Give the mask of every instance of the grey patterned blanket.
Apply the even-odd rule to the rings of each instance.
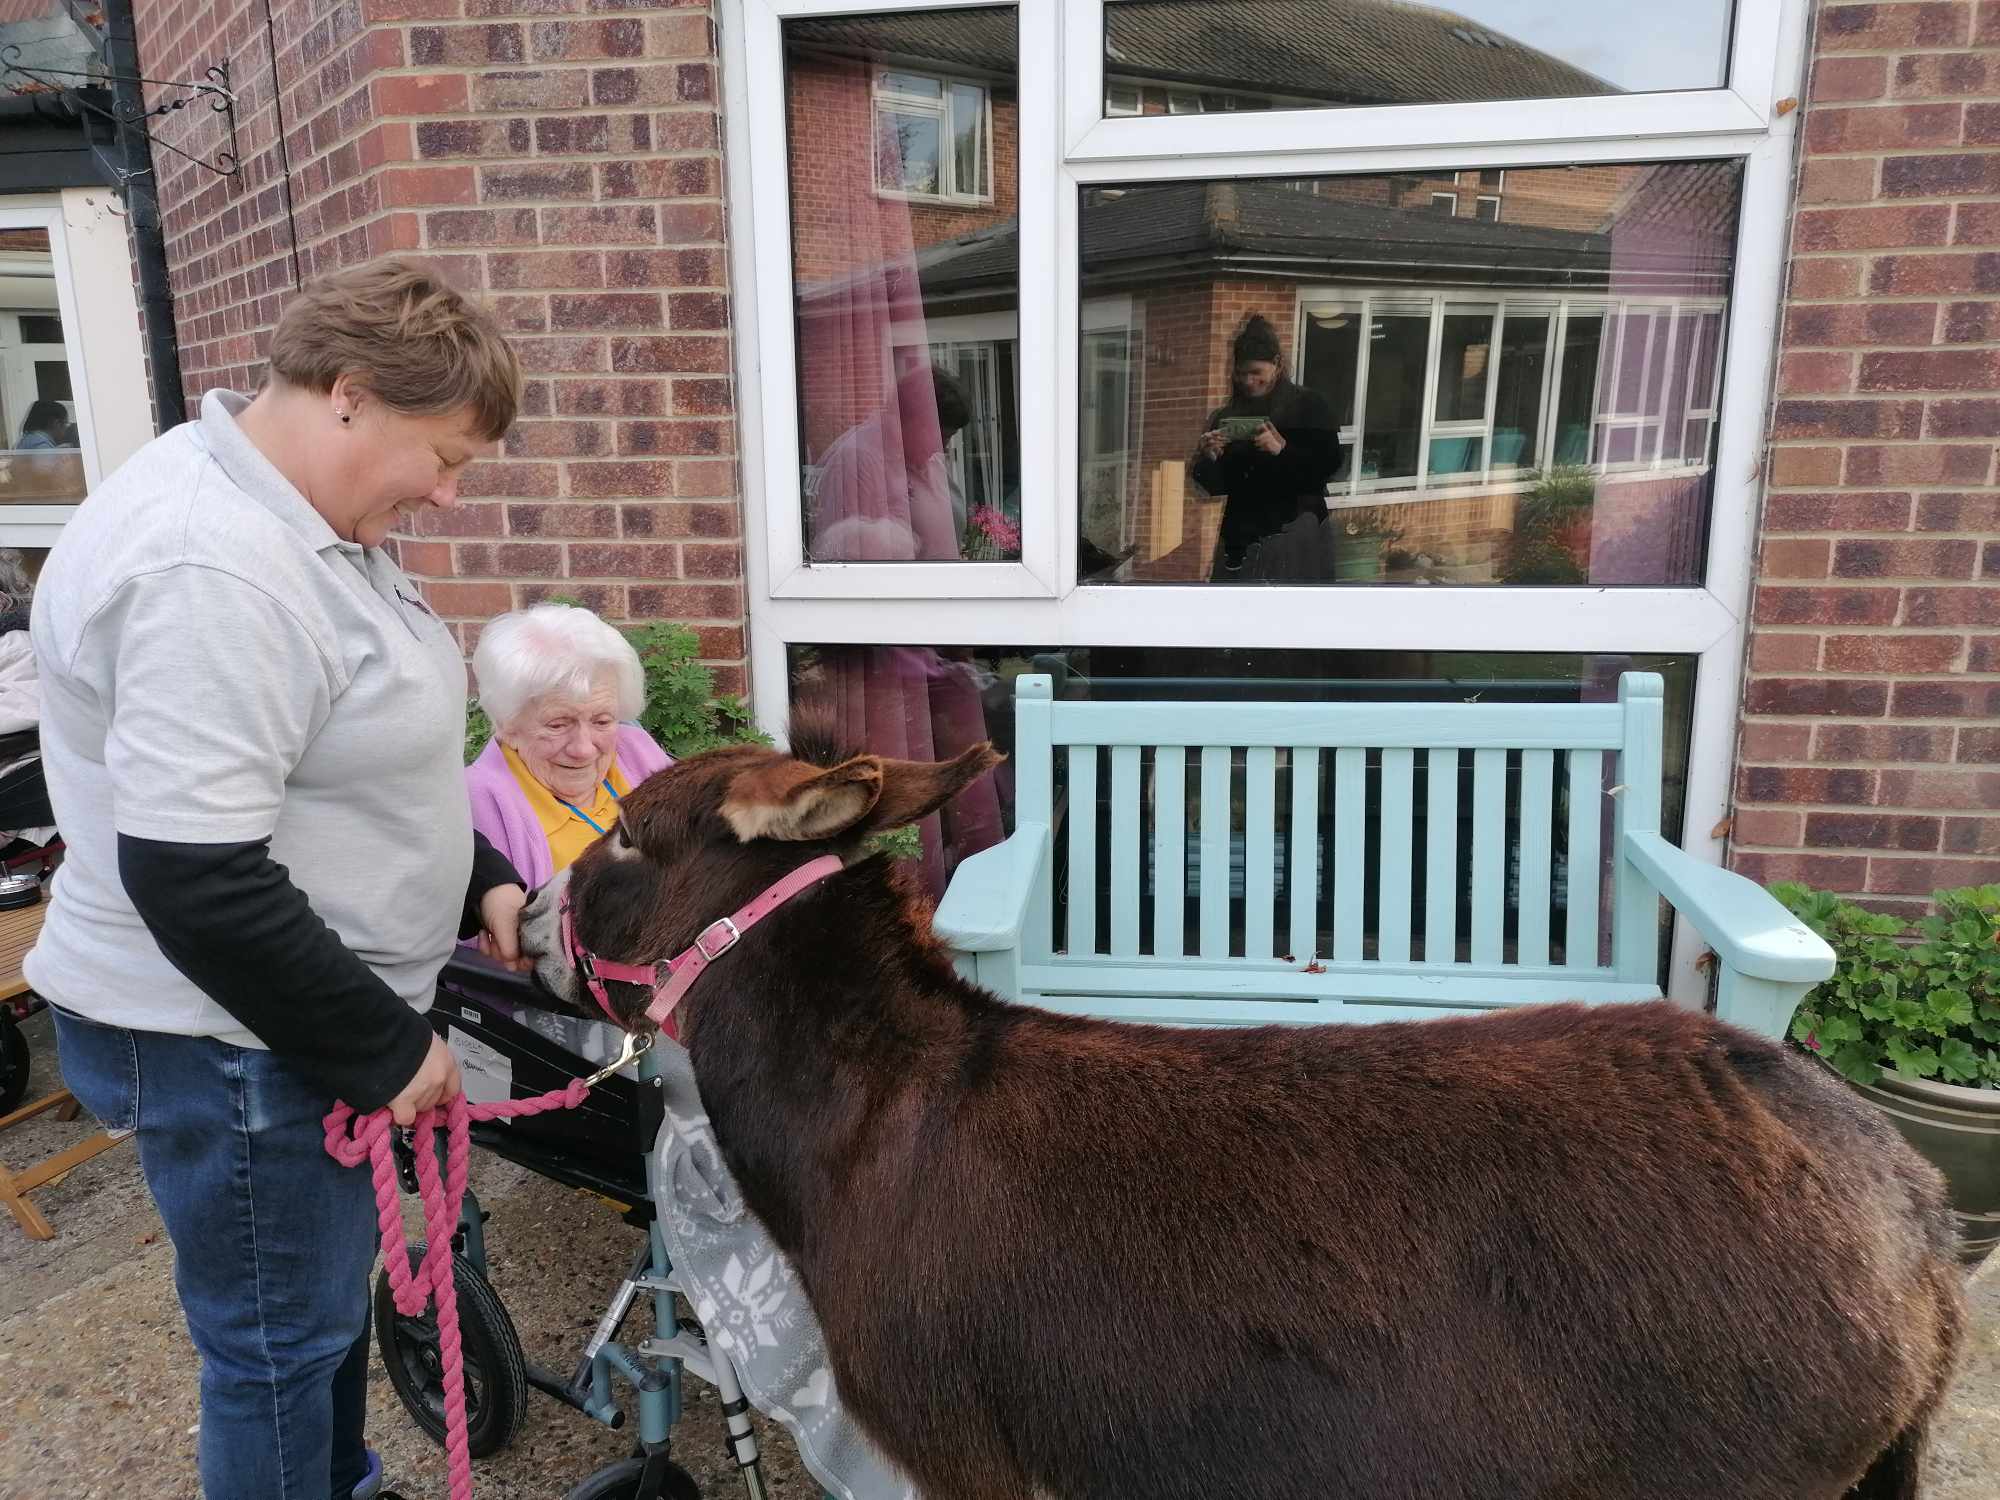
[[[712,1356],[728,1358],[752,1404],[792,1433],[808,1471],[837,1500],[918,1500],[917,1492],[865,1439],[841,1407],[817,1324],[794,1270],[745,1206],[719,1152],[684,1049],[661,1038],[653,1050],[663,1081],[666,1115],[651,1162],[652,1195],[675,1277],[707,1336]]]

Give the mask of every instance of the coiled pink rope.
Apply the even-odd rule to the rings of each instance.
[[[444,1379],[450,1500],[471,1500],[473,1492],[463,1377],[462,1351],[451,1250],[467,1183],[469,1150],[468,1127],[472,1120],[524,1117],[582,1104],[590,1082],[579,1077],[564,1089],[529,1098],[471,1105],[460,1093],[443,1106],[419,1112],[413,1124],[413,1146],[425,1226],[426,1254],[414,1272],[404,1237],[391,1135],[395,1123],[386,1107],[357,1118],[354,1108],[340,1102],[324,1117],[326,1151],[341,1165],[358,1166],[366,1159],[372,1167],[385,1265],[398,1311],[405,1316],[419,1316],[428,1300],[435,1302]],[[441,1178],[434,1135],[441,1117],[446,1133],[446,1158]]]

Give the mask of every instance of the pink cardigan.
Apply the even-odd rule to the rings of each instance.
[[[497,737],[489,741],[465,772],[473,826],[508,857],[530,891],[547,883],[555,872],[546,836],[505,759]],[[627,783],[634,786],[653,773],[671,764],[672,760],[642,728],[628,723],[618,729],[615,759]]]

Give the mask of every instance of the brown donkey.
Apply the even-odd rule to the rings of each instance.
[[[1670,1005],[1560,1006],[1433,1022],[1195,1030],[1096,1022],[1007,1004],[960,979],[889,861],[859,853],[865,837],[931,813],[998,759],[984,745],[943,766],[838,756],[799,735],[796,754],[737,747],[691,758],[645,781],[565,882],[579,947],[610,959],[655,962],[816,854],[839,854],[846,866],[754,927],[695,984],[676,1017],[722,1150],[747,1202],[803,1276],[843,1398],[868,1434],[935,1500],[1913,1500],[1925,1433],[1954,1366],[1965,1309],[1941,1180],[1872,1112],[1817,1067],[1780,1046]],[[570,1007],[596,1014],[556,934],[560,884],[537,895],[525,934],[544,981]],[[611,983],[611,1006],[644,1026],[645,988]]]

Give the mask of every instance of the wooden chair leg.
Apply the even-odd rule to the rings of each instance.
[[[0,1166],[0,1202],[4,1204],[30,1238],[40,1241],[55,1239],[55,1231],[49,1222],[16,1185],[14,1174]]]
[[[127,1138],[130,1132],[110,1133],[100,1129],[88,1138],[43,1161],[20,1170],[0,1166],[0,1201],[32,1239],[47,1241],[57,1236],[51,1223],[27,1197],[32,1191],[60,1180],[66,1173]],[[80,1105],[67,1090],[60,1090],[0,1118],[0,1130],[52,1110],[60,1120],[73,1120],[80,1111]]]

